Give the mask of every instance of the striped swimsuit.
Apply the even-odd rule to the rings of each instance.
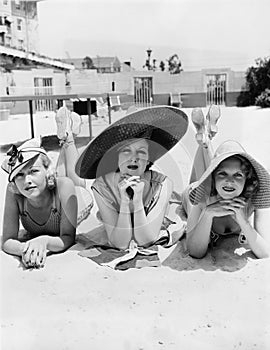
[[[57,209],[56,204],[56,196],[54,191],[53,194],[53,201],[51,211],[48,219],[44,224],[40,224],[38,223],[32,218],[27,209],[27,202],[26,198],[22,198],[22,209],[20,213],[20,216],[21,222],[25,230],[31,234],[35,236],[39,236],[41,235],[48,234],[58,236],[60,235],[60,228],[61,214],[59,210]]]

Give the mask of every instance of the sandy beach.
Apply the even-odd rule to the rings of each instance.
[[[142,269],[130,269],[126,271],[117,271],[96,264],[91,260],[77,255],[84,247],[79,243],[65,253],[49,256],[43,270],[24,270],[18,259],[1,252],[1,349],[6,350],[49,350],[73,350],[78,349],[109,350],[150,350],[154,349],[209,350],[270,350],[270,280],[269,275],[270,259],[256,260],[249,251],[234,249],[233,245],[221,247],[201,260],[192,259],[187,256],[182,243],[168,250],[161,248],[159,254],[162,261],[162,267],[146,267]],[[233,139],[239,141],[247,151],[270,171],[270,140],[269,136],[270,120],[270,109],[223,107],[221,119],[218,124],[220,132],[213,141],[214,147],[226,139]],[[187,183],[193,157],[196,149],[194,138],[194,126],[190,125],[188,132],[177,146],[163,159],[158,162],[156,167],[169,175],[177,184],[176,188],[179,192]],[[1,146],[30,138],[30,128],[29,115],[11,116],[8,121],[0,121]],[[43,113],[35,117],[35,134],[44,136],[55,134],[56,127],[52,113]],[[93,215],[78,228],[78,234],[87,236],[87,232],[97,225],[94,206]],[[0,199],[1,228],[7,175],[1,170],[0,179],[3,188]],[[99,119],[92,119],[93,135],[95,136],[107,125],[106,121]],[[87,118],[85,118],[80,136],[87,137],[89,131]],[[56,161],[57,151],[49,151],[50,156]],[[124,114],[117,112],[111,117],[115,120]],[[183,109],[190,119],[191,109]],[[2,151],[0,157],[1,163],[4,156]]]

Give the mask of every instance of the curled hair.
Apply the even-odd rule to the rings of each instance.
[[[47,171],[46,179],[47,183],[47,186],[49,190],[53,190],[56,186],[56,178],[55,173],[51,167],[51,162],[50,158],[46,155],[44,154],[40,154],[40,158],[44,167]]]
[[[242,192],[240,196],[241,196],[247,199],[251,198],[258,190],[259,185],[259,181],[255,171],[251,163],[245,158],[239,155],[235,155],[224,159],[227,160],[232,159],[236,159],[240,161],[241,163],[241,168],[244,173],[246,177],[246,179],[244,187]],[[211,187],[211,194],[209,195],[213,196],[217,194],[215,183],[215,175],[219,168],[222,163],[222,161],[217,168],[212,172]]]

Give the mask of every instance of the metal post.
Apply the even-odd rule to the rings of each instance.
[[[110,101],[109,92],[107,95],[107,99],[108,111],[109,125],[111,124],[111,108]]]
[[[57,109],[58,109],[63,106],[63,100],[59,100],[58,98],[57,103]]]
[[[87,98],[87,112],[88,116],[89,128],[89,135],[91,141],[92,138],[92,130],[91,115],[91,102],[89,98]]]
[[[33,106],[32,102],[34,101],[30,100],[29,101],[29,107],[30,117],[31,133],[31,138],[34,138],[34,130],[33,115]]]

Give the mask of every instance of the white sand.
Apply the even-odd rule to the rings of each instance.
[[[270,346],[270,280],[269,275],[270,259],[260,260],[235,258],[217,253],[216,262],[208,257],[191,263],[188,257],[180,258],[180,248],[176,247],[167,260],[167,265],[160,268],[145,268],[140,270],[116,271],[97,265],[88,259],[77,256],[80,246],[76,245],[71,251],[49,257],[44,269],[37,271],[23,270],[18,260],[1,252],[1,350],[32,350],[115,349],[119,350],[126,349],[182,349],[229,350],[234,349],[253,350],[268,350]],[[219,126],[221,132],[214,141],[215,146],[220,142],[229,138],[237,140],[269,170],[270,166],[270,140],[269,136],[270,118],[270,109],[260,110],[253,108],[223,108]],[[172,151],[179,172],[169,172],[174,177],[180,174],[182,183],[186,181],[190,167],[190,162],[195,150],[193,125],[181,143]],[[12,118],[7,122],[1,121],[1,144],[17,141],[30,137],[24,117]],[[36,131],[42,135],[54,133],[55,125],[51,115],[47,118],[40,116]],[[82,233],[96,223],[92,216],[81,228]],[[3,188],[6,184],[6,175],[1,171],[0,180]],[[3,213],[4,194],[2,190],[0,209]],[[94,135],[104,126],[94,126]],[[191,110],[187,109],[186,113],[190,116]],[[85,135],[88,130],[85,124]],[[164,168],[161,162],[158,167]]]

